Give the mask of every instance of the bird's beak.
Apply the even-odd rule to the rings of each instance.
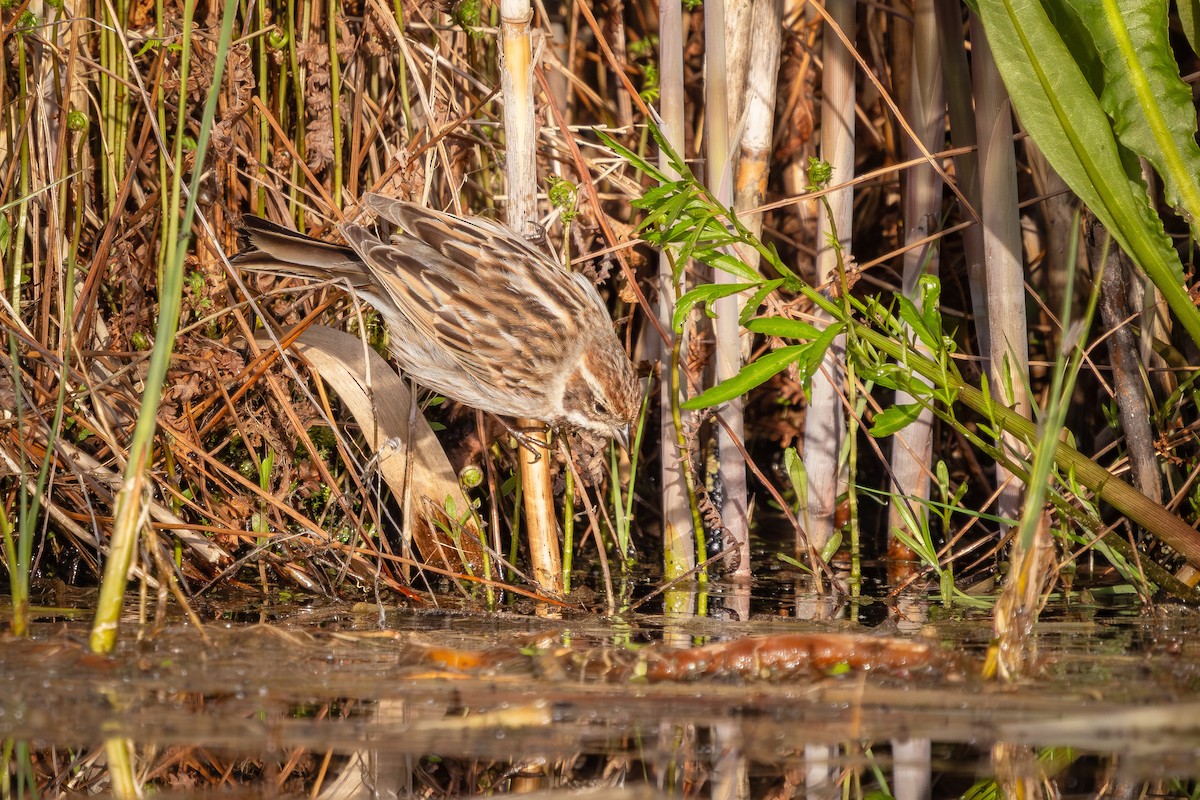
[[[630,426],[626,425],[615,429],[613,437],[624,451],[629,452],[630,442]]]

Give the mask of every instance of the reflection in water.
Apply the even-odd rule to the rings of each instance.
[[[105,760],[96,757],[105,741],[129,739],[136,779],[161,791],[241,786],[334,797],[462,795],[525,788],[635,787],[676,796],[841,796],[884,786],[897,797],[959,796],[981,777],[997,776],[1005,787],[1036,786],[1048,775],[1070,776],[1075,791],[1101,782],[1197,777],[1200,617],[1185,612],[1147,620],[1079,606],[1049,610],[1035,631],[1041,658],[1039,679],[1017,688],[984,684],[975,673],[990,634],[986,618],[927,622],[918,633],[904,633],[894,619],[872,629],[844,620],[810,621],[771,616],[744,622],[637,617],[617,620],[407,612],[356,616],[337,609],[270,613],[270,624],[209,626],[210,646],[183,624],[123,645],[112,659],[89,655],[79,622],[42,623],[32,640],[9,640],[0,651],[0,738],[31,744],[31,769],[46,793],[107,787]],[[1118,762],[1105,754],[1137,753]]]

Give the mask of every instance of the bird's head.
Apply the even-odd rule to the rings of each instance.
[[[570,425],[616,440],[627,448],[629,439],[630,427],[637,417],[642,399],[642,389],[632,364],[615,336],[607,331],[605,336],[597,336],[583,348],[576,364],[566,380],[562,401],[562,419]]]

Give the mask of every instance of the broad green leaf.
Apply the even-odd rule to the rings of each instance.
[[[1038,0],[979,0],[978,6],[996,62],[1022,122],[1054,168],[1151,279],[1194,342],[1200,343],[1200,315],[1182,284],[1182,265],[1158,218],[1151,210],[1145,187],[1128,174],[1106,114],[1072,54],[1072,48],[1082,44],[1065,42]]]
[[[917,419],[924,407],[922,403],[894,404],[877,415],[869,431],[870,435],[876,438],[885,438],[905,428]]]
[[[1193,52],[1200,54],[1200,13],[1200,0],[1176,0],[1178,12],[1184,34]]]
[[[689,291],[679,298],[673,313],[672,326],[676,333],[681,333],[687,316],[695,305],[702,303],[709,305],[714,301],[753,288],[757,284],[704,284]],[[711,316],[715,314],[709,309],[707,313]]]
[[[714,406],[744,394],[768,380],[794,363],[808,350],[812,348],[812,344],[787,346],[773,351],[746,366],[736,375],[692,398],[681,404],[684,409],[693,410]]]
[[[1053,26],[1070,50],[1070,54],[1090,86],[1094,95],[1098,98],[1103,91],[1106,78],[1104,66],[1090,34],[1071,5],[1070,0],[1043,0],[1042,4]]]
[[[1092,37],[1104,67],[1103,91],[1100,98],[1121,143],[1149,161],[1161,177],[1167,203],[1179,210],[1192,227],[1193,237],[1200,238],[1200,145],[1196,144],[1197,120],[1190,88],[1181,80],[1168,37],[1167,3],[1161,0],[1066,0]]]
[[[760,273],[740,259],[727,253],[716,252],[704,255],[696,254],[697,259],[713,267],[745,280],[752,281],[757,285],[761,281],[762,277]]]
[[[765,317],[751,320],[744,326],[750,331],[766,335],[805,341],[815,340],[822,331],[809,323],[798,320],[779,317]]]

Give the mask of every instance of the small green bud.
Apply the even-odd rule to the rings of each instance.
[[[650,35],[627,44],[627,55],[633,59],[652,56],[657,46],[658,40],[657,35]]]
[[[574,184],[551,174],[547,180],[549,185],[548,197],[552,205],[561,210],[563,222],[570,222],[578,213],[576,207],[578,190]]]
[[[267,43],[270,48],[274,50],[280,50],[284,48],[288,45],[290,39],[288,33],[283,29],[277,26],[267,35]]]
[[[472,489],[476,488],[482,484],[484,480],[484,472],[478,465],[472,464],[467,464],[460,472],[458,477],[461,485],[466,489]]]
[[[89,120],[86,114],[77,110],[68,111],[67,118],[67,126],[69,131],[76,132],[83,132],[87,130],[89,126]]]
[[[131,341],[133,348],[137,351],[144,351],[150,349],[151,345],[150,339],[146,333],[137,330],[132,336]]]
[[[815,157],[810,156],[808,170],[809,186],[810,190],[815,190],[823,187],[830,181],[832,174],[832,168],[830,164]]]
[[[453,7],[452,15],[456,23],[472,36],[481,35],[477,30],[481,23],[482,13],[482,5],[480,0],[462,0]]]

